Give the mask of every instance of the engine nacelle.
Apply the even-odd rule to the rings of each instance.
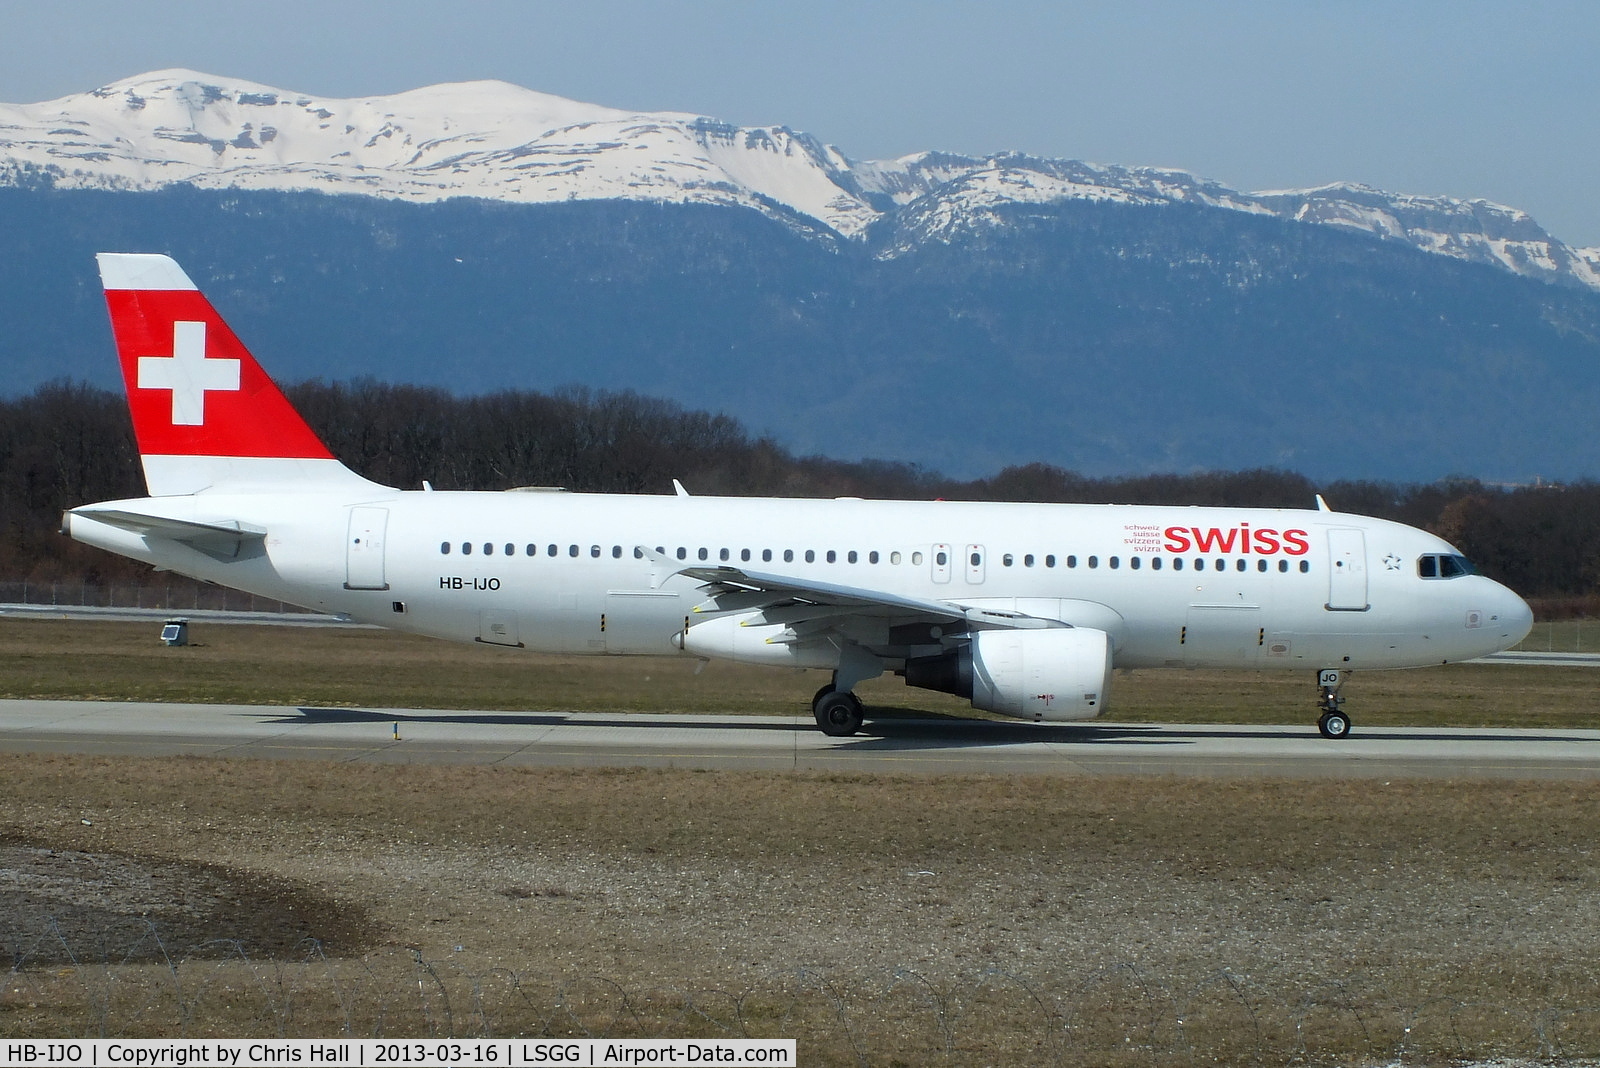
[[[712,617],[694,621],[684,630],[673,636],[672,644],[688,654],[709,658],[727,659],[745,663],[784,667],[835,669],[839,663],[839,650],[830,643],[795,642],[784,625],[759,623],[759,613],[747,612]]]
[[[905,678],[908,685],[948,692],[969,699],[976,708],[1015,717],[1036,720],[1067,720],[1093,718],[1106,708],[1112,662],[1112,645],[1107,632],[1090,628],[1061,628],[1037,630],[993,630],[976,632],[968,644],[940,656],[906,661]]]

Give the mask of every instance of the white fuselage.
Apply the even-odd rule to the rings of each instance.
[[[79,540],[220,584],[399,630],[566,654],[674,655],[686,627],[716,618],[694,610],[707,601],[700,580],[676,573],[678,568],[726,566],[895,596],[1024,615],[1107,631],[1117,667],[1396,668],[1460,661],[1500,650],[1522,639],[1532,622],[1528,606],[1510,590],[1480,575],[1426,576],[1422,560],[1456,553],[1434,535],[1396,523],[1326,511],[577,494],[558,492],[407,492],[377,489],[359,498],[327,491],[161,497],[88,506],[69,515],[70,531]],[[260,550],[227,560],[169,540],[149,539],[92,518],[103,507],[192,522],[228,521],[268,531]],[[734,658],[827,667],[825,662],[791,660],[793,646],[762,645]],[[874,647],[870,634],[862,642],[895,657],[889,636]]]

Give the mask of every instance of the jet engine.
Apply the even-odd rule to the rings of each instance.
[[[951,693],[969,699],[976,708],[1031,720],[1069,720],[1095,717],[1106,708],[1112,657],[1112,644],[1106,631],[1089,628],[1059,628],[1035,630],[989,630],[976,632],[969,642],[940,656],[907,660],[904,675],[908,685]]]

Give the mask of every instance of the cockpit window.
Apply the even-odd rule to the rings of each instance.
[[[1475,574],[1476,570],[1469,560],[1458,554],[1426,554],[1418,558],[1418,572],[1420,577],[1426,579],[1448,579]]]

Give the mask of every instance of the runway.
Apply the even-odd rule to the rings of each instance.
[[[588,766],[951,775],[1158,775],[1375,778],[1600,778],[1600,731],[1576,730],[1361,727],[1341,742],[1322,739],[1312,723],[1289,726],[1174,725],[1101,723],[1042,725],[946,720],[870,720],[858,736],[836,740],[820,734],[809,717],[697,716],[636,714],[490,712],[15,700],[0,702],[0,751],[11,753],[166,756],[533,767]]]

